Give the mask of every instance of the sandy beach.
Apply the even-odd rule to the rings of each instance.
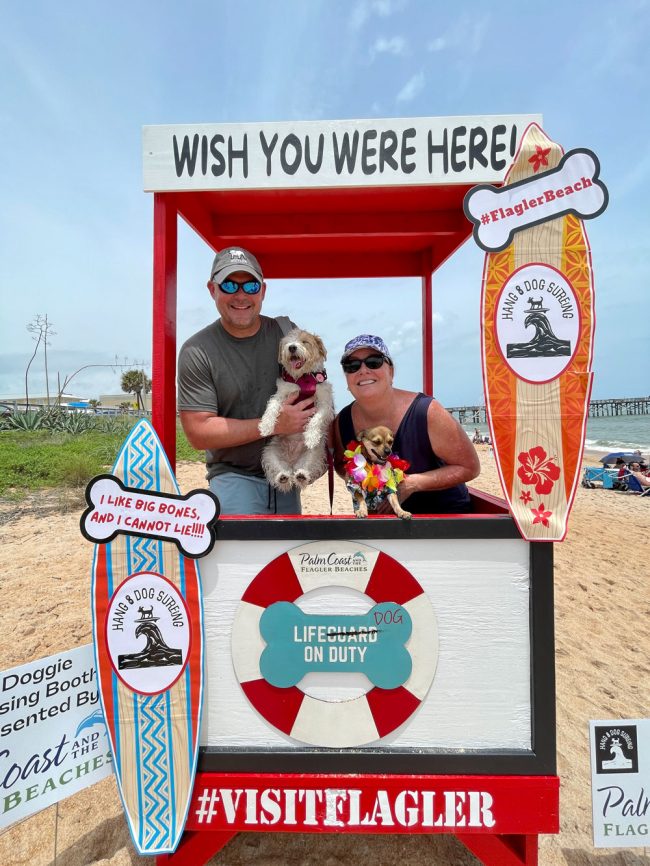
[[[647,557],[650,497],[578,486],[566,541],[555,546],[557,729],[558,772],[561,779],[561,833],[540,839],[540,863],[552,866],[639,866],[650,861],[642,849],[594,849],[592,843],[588,720],[648,717],[650,620],[647,565],[633,554],[636,547]],[[91,642],[89,591],[92,548],[80,535],[78,520],[83,507],[81,494],[55,491],[31,496],[20,503],[0,503],[0,539],[2,547],[4,601],[0,615],[0,670]],[[153,860],[135,855],[123,815],[113,776],[8,829],[0,835],[1,866],[68,866],[141,864]],[[433,866],[473,864],[479,862],[451,836],[373,837],[334,835],[240,834],[209,862],[214,865],[261,864],[276,866],[283,864],[335,866],[372,861],[383,866],[406,863]],[[479,445],[483,473],[471,486],[499,496],[500,489],[491,449]],[[304,514],[328,514],[326,479],[321,479],[303,498]],[[182,492],[204,485],[201,464],[179,464],[177,475]],[[349,496],[337,478],[334,513],[350,514]],[[593,453],[584,460],[597,462]]]

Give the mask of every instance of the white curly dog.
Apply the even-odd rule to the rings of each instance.
[[[289,397],[299,394],[299,399],[313,397],[315,411],[302,433],[274,436],[264,449],[262,455],[262,466],[269,483],[279,490],[286,492],[295,486],[302,489],[323,475],[327,467],[326,443],[328,428],[335,414],[332,388],[328,381],[324,365],[327,355],[323,342],[317,335],[295,328],[282,339],[279,349],[279,360],[283,373],[277,380],[277,389],[270,399],[259,424],[259,430],[262,437],[271,436],[277,422],[283,402]]]

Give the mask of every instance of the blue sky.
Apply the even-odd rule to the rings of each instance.
[[[417,2],[410,0],[319,0],[212,2],[53,3],[36,0],[30,4],[3,3],[0,60],[0,303],[0,396],[23,395],[25,368],[35,346],[26,326],[39,314],[48,316],[55,332],[48,348],[50,388],[83,365],[138,362],[148,368],[151,351],[152,196],[142,191],[141,127],[147,124],[542,113],[547,134],[565,148],[589,147],[598,155],[611,202],[602,217],[586,223],[594,262],[597,312],[594,397],[647,395],[650,391],[649,283],[650,255],[647,191],[650,179],[649,55],[650,3],[640,1],[536,4]],[[367,328],[383,335],[396,357],[398,385],[417,388],[421,385],[419,285],[402,280],[373,281],[374,309],[370,313],[360,304],[356,323],[347,301],[358,286],[271,282],[263,312],[288,313],[303,326],[321,333],[330,351],[330,373],[339,407],[348,401],[336,363],[345,338]],[[479,337],[479,302],[483,254],[470,240],[434,275],[435,394],[446,406],[482,402]],[[213,253],[183,225],[179,233],[178,344],[214,316],[205,285]],[[120,370],[94,366],[75,377],[69,390],[86,397],[119,392]],[[39,354],[30,371],[30,393],[45,393],[43,359]],[[322,303],[314,322],[314,292],[328,299]]]

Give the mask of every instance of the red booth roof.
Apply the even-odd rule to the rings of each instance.
[[[240,245],[253,250],[260,260],[266,278],[320,278],[422,276],[438,268],[471,233],[472,226],[463,213],[463,198],[472,185],[349,187],[345,188],[170,192],[160,193],[198,235],[216,250],[232,245]]]

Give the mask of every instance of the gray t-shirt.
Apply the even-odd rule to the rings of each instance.
[[[241,419],[258,418],[262,416],[269,398],[275,391],[279,372],[278,349],[283,333],[277,320],[262,315],[260,329],[252,337],[238,338],[227,333],[219,319],[189,338],[181,348],[178,361],[178,409],[183,410],[212,412],[220,416]],[[261,453],[268,439],[260,439],[243,445],[206,451],[207,478],[230,471],[262,477]]]

